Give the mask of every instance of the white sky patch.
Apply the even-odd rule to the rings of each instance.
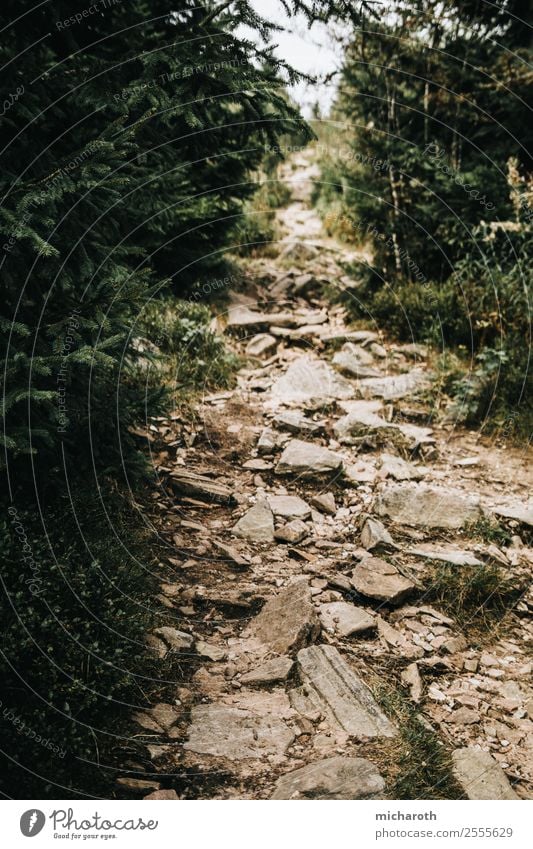
[[[314,84],[300,83],[289,88],[291,95],[301,107],[305,117],[310,118],[313,104],[318,101],[322,114],[326,114],[334,98],[335,92],[335,80],[326,85],[319,80],[341,67],[342,51],[340,45],[335,45],[332,35],[332,29],[320,23],[314,23],[310,29],[306,18],[302,14],[288,16],[279,0],[251,0],[253,8],[266,19],[282,25],[287,31],[273,34],[272,43],[277,45],[275,53],[279,58],[284,60],[297,70],[318,77],[319,81]],[[255,36],[248,28],[240,26],[237,33],[253,41]]]

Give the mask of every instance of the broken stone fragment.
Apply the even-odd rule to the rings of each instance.
[[[378,706],[368,688],[341,656],[337,649],[329,645],[320,645],[302,649],[298,654],[298,662],[302,683],[302,689],[307,699],[312,702],[333,728],[340,728],[353,737],[359,740],[394,736],[398,732]]]
[[[272,395],[274,399],[291,405],[304,404],[320,405],[330,403],[341,398],[347,399],[353,397],[355,390],[353,385],[334,370],[324,361],[308,356],[302,356],[291,364],[284,375],[279,378],[272,388]]]
[[[453,772],[456,779],[463,789],[467,797],[471,800],[514,800],[518,799],[502,769],[490,753],[472,748],[456,749],[452,754]]]
[[[188,739],[183,748],[197,753],[208,754],[235,760],[252,758],[257,759],[270,755],[282,761],[287,749],[295,739],[295,734],[282,719],[274,715],[265,714],[258,715],[249,710],[245,710],[220,704],[208,704],[193,707],[191,713],[191,724],[188,729]]]
[[[343,459],[334,452],[320,446],[300,440],[293,439],[286,446],[275,469],[277,474],[292,474],[304,477],[312,477],[341,472],[343,465]]]
[[[480,519],[482,515],[479,497],[468,495],[459,490],[430,486],[423,484],[406,483],[388,485],[377,498],[374,511],[380,516],[386,516],[396,523],[424,527],[435,527],[456,529]]]
[[[356,591],[367,597],[392,604],[398,604],[416,589],[415,584],[405,577],[391,564],[381,559],[371,556],[363,559],[351,574],[350,582]]]
[[[178,630],[169,626],[162,626],[154,630],[154,634],[162,639],[169,649],[175,651],[180,651],[191,648],[193,643],[193,638],[190,634]]]
[[[299,519],[296,519],[275,530],[275,540],[291,544],[296,544],[302,541],[309,533],[309,529],[307,525]]]
[[[375,766],[366,759],[342,757],[338,756],[315,762],[280,777],[277,781],[271,799],[280,800],[329,799],[333,800],[378,799],[383,797],[385,782]]]
[[[314,496],[311,500],[311,505],[320,511],[329,515],[335,515],[337,511],[334,494],[330,492],[326,492]]]
[[[273,421],[280,429],[289,431],[293,433],[302,433],[310,435],[314,435],[319,433],[324,430],[325,422],[321,421],[315,422],[300,412],[295,410],[289,410],[275,416]]]
[[[175,790],[169,789],[163,789],[161,790],[157,790],[145,796],[143,800],[178,800],[179,798]]]
[[[423,478],[426,471],[423,467],[418,467],[398,456],[385,453],[381,455],[379,468],[380,472],[380,476],[384,478],[391,477],[398,481],[409,480],[419,480]]]
[[[195,645],[196,651],[199,655],[215,662],[225,659],[227,654],[225,649],[202,640],[198,640]]]
[[[260,357],[275,350],[277,344],[277,340],[269,334],[263,333],[255,336],[247,343],[245,351],[248,356],[255,357]]]
[[[492,512],[498,516],[509,519],[512,519],[520,523],[533,526],[533,500],[526,502],[515,502],[508,504],[504,504],[498,505],[492,508]]]
[[[344,345],[342,349],[335,354],[332,361],[340,370],[359,379],[380,377],[380,372],[374,366],[374,359],[368,351],[361,347],[349,342]]]
[[[459,566],[481,566],[482,562],[472,553],[466,550],[460,549],[452,545],[445,545],[425,544],[407,549],[407,553],[428,559],[446,562]]]
[[[390,534],[383,524],[376,519],[368,518],[365,522],[361,534],[361,544],[365,549],[370,550],[385,548],[397,548]]]
[[[418,704],[421,701],[423,693],[423,685],[417,664],[413,662],[404,669],[401,674],[401,682],[409,688],[411,699]]]
[[[298,496],[274,495],[267,495],[267,501],[275,517],[280,517],[288,520],[297,519],[305,520],[310,518],[311,514],[311,508],[305,501]]]
[[[286,682],[290,674],[294,664],[293,660],[286,656],[280,656],[267,661],[240,677],[241,683],[248,686],[262,686],[280,682]]]
[[[375,618],[368,613],[364,609],[343,601],[338,601],[320,605],[319,613],[320,618],[323,628],[343,637],[364,633],[377,628]]]
[[[257,445],[257,450],[259,455],[268,455],[274,452],[278,446],[279,434],[271,428],[265,427],[261,433]]]
[[[159,782],[141,779],[137,779],[129,777],[121,777],[116,780],[118,787],[129,792],[136,794],[146,793],[148,791],[159,791],[161,786]]]
[[[232,529],[232,533],[240,537],[256,542],[272,542],[274,538],[274,520],[272,512],[267,502],[263,500],[259,500],[256,504],[245,513]]]
[[[216,480],[187,470],[181,467],[175,466],[170,475],[170,480],[174,489],[179,492],[202,500],[231,505],[236,503],[232,490],[230,488]]]
[[[359,391],[364,398],[379,397],[386,401],[391,401],[410,396],[414,396],[429,388],[431,384],[431,379],[427,372],[419,369],[414,369],[407,373],[398,375],[366,379],[359,382]]]
[[[315,608],[311,600],[311,592],[307,580],[300,580],[285,588],[277,595],[269,599],[260,612],[250,624],[245,632],[245,636],[254,637],[274,652],[281,655],[287,654],[292,650],[296,651],[311,642],[318,636],[320,627]]]

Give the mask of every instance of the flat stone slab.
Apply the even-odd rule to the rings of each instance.
[[[451,545],[442,545],[424,544],[417,546],[408,548],[406,553],[427,559],[451,563],[458,566],[481,566],[483,562],[471,552]]]
[[[330,450],[317,445],[293,438],[286,446],[275,468],[277,474],[295,474],[305,477],[312,477],[320,475],[331,474],[341,471],[343,466],[343,461],[342,457]]]
[[[391,477],[398,481],[411,480],[419,480],[423,478],[427,471],[424,467],[417,466],[409,462],[398,456],[384,453],[380,456],[379,463],[380,477]]]
[[[275,716],[263,715],[256,715],[250,711],[216,704],[193,706],[191,713],[191,724],[188,730],[188,740],[184,745],[184,749],[198,753],[224,757],[231,760],[258,759],[268,755],[282,757],[295,738],[294,733],[284,721]]]
[[[246,630],[245,636],[254,638],[277,654],[284,655],[302,648],[314,640],[319,634],[320,626],[316,612],[311,600],[311,592],[307,580],[300,580],[285,588],[279,593],[268,600],[260,612],[252,621]]]
[[[246,346],[245,351],[248,356],[259,357],[274,350],[278,343],[276,338],[269,334],[263,333],[264,334],[259,334],[250,339]]]
[[[381,798],[385,788],[385,782],[375,766],[366,759],[343,757],[339,756],[321,760],[284,775],[278,779],[271,799],[276,800],[330,799],[334,800],[377,799]]]
[[[501,517],[515,520],[523,524],[533,526],[533,500],[526,502],[518,502],[510,504],[502,504],[492,508],[494,514]]]
[[[325,427],[325,422],[321,421],[316,422],[308,418],[300,412],[295,410],[288,410],[275,416],[273,421],[281,429],[294,433],[302,433],[311,435],[319,433]]]
[[[240,677],[240,682],[248,686],[264,686],[275,683],[286,681],[294,665],[294,661],[290,658],[286,656],[280,656],[267,661],[261,664],[249,672]]]
[[[370,556],[363,559],[352,572],[350,581],[352,585],[362,596],[397,605],[416,589],[415,584],[405,577],[391,564],[379,558]]]
[[[346,343],[341,351],[336,352],[332,360],[333,364],[340,370],[358,379],[371,378],[379,378],[381,375],[380,371],[374,367],[374,359],[370,353],[365,349],[352,343]]]
[[[431,379],[427,372],[419,369],[414,369],[406,374],[367,379],[359,381],[358,388],[364,398],[379,397],[386,401],[391,401],[415,395],[428,388],[431,384]]]
[[[388,485],[377,498],[374,510],[378,516],[386,516],[396,523],[417,526],[456,529],[479,519],[483,516],[478,496],[466,495],[463,491],[421,484],[407,483]]]
[[[307,356],[302,356],[291,364],[285,373],[276,382],[272,388],[272,397],[287,404],[303,404],[312,402],[313,405],[330,403],[335,400],[352,398],[355,393],[355,386],[336,372],[327,362]]]
[[[267,502],[263,501],[259,501],[243,515],[232,529],[232,533],[236,536],[258,542],[272,542],[274,538],[274,521],[273,514]]]
[[[320,645],[302,649],[297,656],[302,683],[302,689],[306,697],[329,722],[357,739],[366,739],[378,737],[393,737],[398,732],[376,703],[369,689],[348,665],[335,647],[328,645]]]
[[[376,434],[382,437],[401,440],[401,433],[397,425],[389,423],[378,414],[382,402],[368,401],[358,401],[349,404],[347,415],[339,419],[334,426],[334,432],[337,439],[341,442],[349,444],[361,437],[372,434]]]
[[[472,800],[515,800],[519,798],[512,788],[505,774],[500,766],[490,753],[471,748],[456,749],[452,754],[453,772],[456,779],[463,789],[468,798]]]
[[[319,614],[322,625],[325,629],[333,632],[342,637],[346,637],[356,634],[364,633],[377,628],[376,619],[365,610],[347,602],[338,601],[320,605]]]
[[[304,520],[310,518],[311,514],[311,508],[303,499],[298,496],[272,495],[267,495],[267,501],[274,515],[288,520],[295,519],[300,519]]]

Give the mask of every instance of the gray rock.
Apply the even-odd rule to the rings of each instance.
[[[193,638],[190,634],[178,630],[169,626],[162,626],[154,630],[154,634],[163,640],[170,650],[179,651],[191,648],[193,643]]]
[[[241,683],[250,686],[261,686],[279,682],[286,682],[294,665],[294,661],[290,658],[286,656],[280,656],[267,661],[240,677]]]
[[[310,518],[311,514],[311,508],[305,501],[298,496],[272,495],[268,495],[267,500],[274,515],[289,520],[296,519],[300,519],[304,520]]]
[[[392,604],[398,604],[414,591],[416,585],[401,574],[394,566],[379,558],[370,556],[364,558],[353,571],[351,575],[351,584],[361,595]]]
[[[292,649],[296,651],[313,641],[319,635],[320,627],[314,606],[311,601],[311,594],[309,585],[306,580],[300,580],[285,588],[277,595],[268,600],[260,612],[250,624],[246,630],[245,635],[253,637],[257,639],[275,653],[283,655],[289,653]]]
[[[281,326],[291,326],[295,324],[293,313],[288,312],[284,313],[264,313],[252,310],[245,306],[238,305],[229,309],[227,315],[227,326],[230,328],[244,328],[259,327],[274,324]]]
[[[453,772],[455,777],[469,799],[474,800],[514,800],[518,799],[502,769],[490,753],[472,748],[456,749],[452,754]]]
[[[302,688],[307,698],[315,704],[317,709],[333,727],[339,727],[351,736],[359,740],[380,737],[392,737],[397,733],[395,728],[378,706],[368,688],[343,659],[337,649],[329,645],[321,645],[302,649],[298,654],[298,663],[303,683]]]
[[[278,446],[279,434],[274,430],[265,426],[261,433],[257,445],[258,454],[262,456],[272,454]]]
[[[533,526],[533,501],[523,503],[521,502],[516,502],[512,504],[502,504],[492,508],[493,513],[504,518],[512,519],[526,525]]]
[[[365,522],[361,534],[361,544],[366,550],[371,550],[390,547],[397,548],[390,534],[383,524],[378,519],[368,518]]]
[[[315,422],[308,418],[300,412],[295,410],[291,410],[279,414],[274,417],[274,423],[280,428],[295,433],[301,433],[311,435],[319,434],[324,428],[326,422]]]
[[[381,373],[373,366],[374,360],[371,354],[363,348],[352,343],[346,343],[341,350],[335,354],[332,361],[340,370],[360,379],[365,378],[380,377]]]
[[[343,466],[343,460],[339,455],[323,447],[297,439],[292,439],[285,448],[275,468],[276,474],[293,474],[305,477],[311,477],[340,472]]]
[[[435,527],[455,529],[480,519],[482,515],[479,498],[457,490],[420,484],[408,483],[388,485],[376,500],[375,511],[379,516],[386,516],[396,523],[424,527]]]
[[[275,530],[275,539],[279,541],[294,545],[302,541],[309,533],[309,528],[304,522],[299,519],[296,519]]]
[[[190,751],[238,760],[250,758],[257,759],[267,755],[276,756],[281,759],[295,738],[294,733],[280,717],[269,715],[256,715],[250,711],[218,704],[208,704],[193,707],[191,713],[191,724],[188,730],[188,739],[183,748]]]
[[[431,379],[427,372],[419,369],[414,369],[406,374],[366,379],[359,382],[359,390],[364,398],[379,397],[386,401],[391,401],[418,394],[423,391],[429,388],[431,384]]]
[[[375,766],[366,759],[342,757],[338,756],[315,762],[292,772],[281,776],[276,783],[271,799],[278,800],[326,799],[337,800],[370,799],[383,798],[385,783]]]
[[[316,359],[310,356],[303,356],[291,363],[287,370],[272,387],[272,397],[287,404],[310,404],[314,405],[328,404],[336,400],[353,397],[355,389],[351,383],[340,375],[324,361]]]
[[[232,531],[236,536],[256,542],[272,542],[274,538],[274,521],[271,509],[266,501],[258,501],[255,505],[246,512],[236,524]]]
[[[466,550],[460,549],[452,545],[443,545],[425,544],[419,546],[408,548],[406,553],[427,559],[451,563],[458,566],[481,566],[482,562],[473,553]]]
[[[335,515],[337,511],[334,495],[330,492],[326,492],[315,496],[311,500],[311,505],[320,511],[329,515]]]
[[[275,349],[277,345],[277,339],[269,334],[263,333],[257,335],[250,339],[246,346],[245,351],[248,356],[255,357],[260,357],[267,353],[269,353]]]
[[[397,442],[402,444],[406,441],[402,437],[400,429],[397,425],[389,423],[379,416],[377,411],[381,408],[381,402],[367,401],[350,402],[348,413],[334,424],[334,435],[341,443],[351,444],[365,436],[378,436],[382,442],[387,441]]]
[[[421,701],[423,693],[423,685],[417,664],[413,662],[404,669],[401,674],[401,682],[410,689],[411,699],[417,703]]]
[[[391,477],[398,481],[411,480],[419,480],[423,478],[426,471],[423,467],[418,467],[398,456],[385,453],[381,455],[379,469],[382,477]]]
[[[335,633],[342,637],[346,637],[356,634],[363,633],[376,629],[377,625],[375,618],[365,611],[365,610],[347,602],[340,601],[322,604],[319,609],[319,614],[322,625],[325,629]]]

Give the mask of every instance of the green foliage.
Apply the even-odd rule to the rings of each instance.
[[[238,358],[226,349],[224,340],[212,330],[213,316],[209,308],[204,304],[181,301],[174,299],[152,301],[145,307],[141,316],[140,329],[143,334],[155,348],[154,362],[172,382],[172,386],[178,395],[198,389],[228,388],[231,384],[234,371],[238,365]]]
[[[444,348],[463,346],[463,375],[452,388],[457,400],[452,411],[459,419],[474,423],[489,415],[493,423],[504,425],[511,415],[524,431],[532,426],[530,348],[531,312],[531,163],[528,155],[533,141],[531,126],[526,120],[528,43],[524,27],[512,22],[513,9],[520,18],[520,3],[489,7],[427,1],[420,4],[395,3],[393,16],[355,32],[348,49],[331,127],[321,133],[322,181],[315,200],[329,231],[371,251],[372,262],[358,267],[348,302],[358,316],[370,316],[402,339],[431,341]]]
[[[99,769],[99,762],[112,764],[111,751],[122,742],[121,724],[132,705],[143,704],[151,670],[144,648],[144,632],[154,619],[146,605],[146,596],[157,591],[148,576],[157,564],[158,549],[138,514],[120,497],[102,489],[101,499],[74,492],[43,507],[43,515],[29,505],[8,508],[0,525],[0,548],[3,560],[0,608],[4,628],[0,664],[3,686],[0,724],[4,756],[2,773],[3,793],[21,798],[57,798],[108,794],[114,771]]]

